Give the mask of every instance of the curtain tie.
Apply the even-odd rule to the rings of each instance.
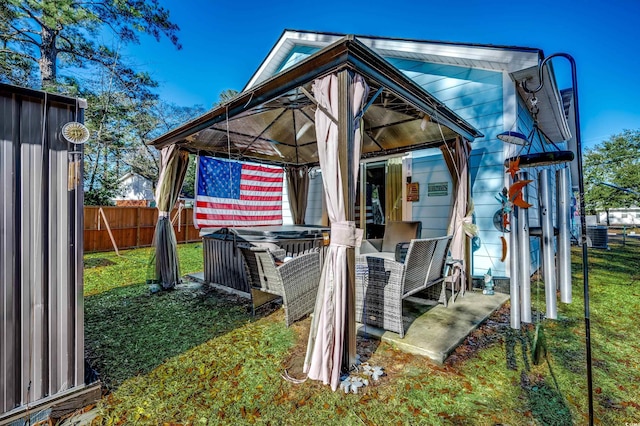
[[[159,211],[158,216],[159,219],[164,218],[169,218],[170,212],[164,211]]]
[[[331,236],[330,245],[342,246],[351,248],[360,247],[363,236],[363,230],[355,227],[355,221],[344,221],[342,222],[338,222],[332,223],[330,228]]]

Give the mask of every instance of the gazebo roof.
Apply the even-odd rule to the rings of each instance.
[[[194,153],[267,163],[316,165],[318,161],[314,117],[316,106],[311,87],[314,80],[334,72],[347,69],[363,76],[370,88],[364,115],[364,134],[362,152],[364,158],[412,150],[439,146],[460,136],[468,140],[483,136],[480,132],[353,36],[349,35],[317,52],[299,63],[248,89],[221,105],[193,120],[157,138],[149,143],[159,149],[171,144],[177,144],[180,149]]]

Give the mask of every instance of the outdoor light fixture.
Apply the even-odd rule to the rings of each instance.
[[[580,124],[578,97],[578,88],[575,61],[571,55],[564,53],[555,53],[544,58],[539,65],[539,79],[540,83],[538,87],[532,90],[528,89],[525,82],[522,83],[522,87],[527,93],[534,94],[542,89],[544,84],[543,75],[544,66],[554,57],[563,57],[569,61],[571,66],[571,72],[574,101],[573,105],[575,116],[575,134],[578,183],[580,214],[582,255],[585,328],[585,340],[587,364],[588,405],[589,415],[589,425],[594,425],[593,409],[592,368],[592,362],[590,332],[589,284],[588,279],[588,252],[586,240],[587,234],[587,230],[585,214],[584,189]]]

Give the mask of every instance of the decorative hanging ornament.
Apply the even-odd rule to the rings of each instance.
[[[509,173],[512,179],[515,179],[515,176],[520,169],[519,167],[520,161],[520,157],[516,157],[513,159],[509,159],[509,161],[505,163],[505,167],[506,165],[507,169],[506,173]]]
[[[84,124],[77,122],[69,122],[64,124],[61,130],[63,137],[68,141],[75,144],[83,144],[88,141],[90,136],[90,132]]]
[[[528,144],[529,142],[527,138],[524,134],[514,131],[507,131],[497,135],[497,138],[505,142],[509,143],[523,146]]]
[[[508,197],[511,203],[516,206],[522,208],[528,208],[533,205],[525,201],[523,197],[522,190],[526,185],[532,182],[532,180],[521,180],[513,183],[509,188],[508,193]]]

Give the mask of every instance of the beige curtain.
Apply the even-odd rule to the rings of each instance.
[[[402,158],[393,158],[388,160],[386,174],[386,195],[385,208],[387,219],[386,217],[386,222],[393,221],[402,221],[403,217],[402,212],[402,189],[403,185],[402,180]]]
[[[305,220],[309,187],[309,171],[307,166],[298,166],[300,167],[290,166],[285,169],[286,171],[288,195],[289,204],[294,224],[305,224]]]
[[[159,213],[154,236],[155,276],[157,281],[166,289],[173,288],[180,280],[179,263],[177,253],[177,243],[174,230],[170,220],[170,213],[176,202],[183,184],[189,161],[189,156],[187,152],[178,150],[174,144],[162,149],[159,179],[155,194],[156,202]]]
[[[458,273],[456,277],[462,290],[466,289],[466,237],[472,237],[473,235],[471,204],[469,202],[469,178],[468,159],[471,149],[470,144],[465,140],[457,138],[455,142],[441,146],[441,148],[445,161],[452,177],[453,185],[453,198],[454,202],[451,214],[450,222],[447,233],[453,236],[450,246],[450,250],[452,258],[462,261],[462,270]]]
[[[349,91],[347,95],[351,99],[352,110],[347,112],[347,117],[339,117],[339,79],[344,78],[346,74],[332,74],[314,81],[313,91],[319,105],[315,114],[315,121],[319,158],[323,179],[324,191],[331,228],[331,241],[325,256],[309,337],[304,367],[304,371],[311,379],[320,380],[325,384],[330,384],[334,392],[338,387],[340,380],[345,330],[349,326],[346,310],[346,304],[349,278],[348,259],[348,249],[353,250],[362,236],[361,230],[357,230],[353,221],[347,221],[347,209],[354,208],[346,203],[355,202],[355,183],[348,194],[344,192],[343,181],[350,178],[341,174],[341,162],[348,161],[346,169],[352,174],[353,183],[357,182],[362,139],[361,121],[359,114],[367,98],[368,87],[363,78],[357,74],[352,76],[349,71],[340,71],[346,73]],[[353,151],[347,154],[348,160],[340,156],[338,128],[337,120],[353,120]]]

